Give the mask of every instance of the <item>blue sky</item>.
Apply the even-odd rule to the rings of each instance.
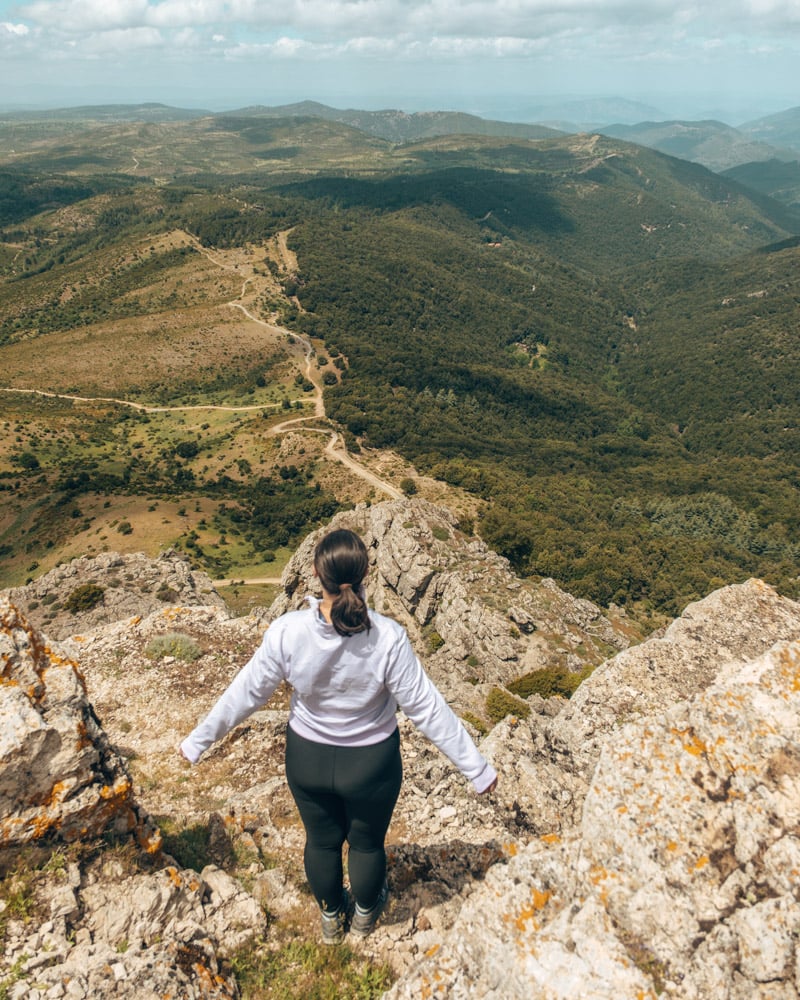
[[[766,113],[800,105],[800,0],[718,0],[714,3],[679,0],[327,0],[35,0],[19,3],[0,1],[0,106],[64,106],[89,103],[154,101],[212,110],[313,99],[339,107],[423,109],[457,108],[493,117],[521,120],[565,98],[620,97],[649,104],[670,117],[720,117],[732,124]]]

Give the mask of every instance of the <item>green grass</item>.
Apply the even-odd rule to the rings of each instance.
[[[303,940],[291,940],[275,949],[269,942],[256,942],[233,957],[232,966],[244,1000],[293,1000],[302,996],[306,1000],[377,1000],[391,985],[393,976],[387,964],[374,964],[345,945],[331,947]]]
[[[197,823],[189,825],[179,824],[169,817],[159,816],[154,818],[161,832],[164,852],[172,856],[181,867],[200,871],[212,861],[208,851],[210,837],[208,824]]]

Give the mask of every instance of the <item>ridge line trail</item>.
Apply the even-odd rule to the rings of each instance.
[[[291,418],[275,425],[267,431],[268,436],[277,436],[293,425],[300,424],[313,419],[328,420],[324,405],[323,391],[318,374],[312,363],[314,349],[310,340],[303,335],[268,322],[253,314],[241,301],[231,301],[228,306],[239,310],[251,321],[271,329],[277,329],[303,344],[305,360],[305,377],[314,387],[314,414]],[[302,428],[313,433],[330,433],[330,438],[323,451],[329,458],[343,465],[374,487],[386,493],[393,499],[399,499],[403,496],[402,492],[369,470],[351,456],[347,449],[341,435],[335,429]],[[286,241],[289,232],[282,232],[276,235],[278,248],[285,265],[290,263],[290,253]],[[240,299],[244,296],[246,288],[252,278],[246,278],[243,284]],[[206,256],[215,263],[219,263],[210,253]]]
[[[241,311],[248,320],[291,337],[303,346],[305,365],[304,376],[314,387],[314,413],[284,420],[266,430],[266,435],[272,437],[280,435],[288,429],[311,420],[329,421],[324,406],[323,389],[313,363],[314,350],[312,342],[305,336],[255,316],[241,301],[235,300],[225,304],[229,307]],[[244,412],[278,408],[282,404],[271,403],[234,406],[215,404],[193,404],[170,406],[154,406],[114,397],[89,397],[35,389],[0,387],[0,392],[17,393],[89,403],[103,402],[126,406],[141,412],[154,413],[204,411]],[[357,476],[394,499],[402,499],[402,492],[369,470],[350,455],[339,432],[332,428],[302,427],[304,431],[329,434],[330,438],[324,449],[325,455],[348,468]],[[227,264],[202,245],[196,237],[183,231],[194,247],[216,266],[229,271],[238,271],[238,265]],[[282,258],[287,267],[291,262],[291,252],[286,245],[287,231],[277,234],[277,245]],[[239,298],[243,298],[248,285],[253,281],[253,276],[244,278]]]

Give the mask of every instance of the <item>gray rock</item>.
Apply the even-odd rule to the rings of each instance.
[[[62,639],[83,631],[92,631],[102,624],[145,615],[166,606],[225,606],[208,575],[193,568],[187,560],[174,550],[167,550],[153,560],[141,553],[123,554],[108,552],[92,556],[83,556],[55,568],[26,586],[14,588],[7,592],[10,602],[20,609],[34,626],[44,629],[53,638]],[[96,606],[85,610],[71,611],[64,605],[77,587],[91,582],[103,589],[102,600]]]
[[[5,598],[0,598],[0,658],[3,682],[0,686],[0,852],[50,836],[67,841],[100,834],[110,825],[119,830],[141,829],[143,838],[147,835],[133,805],[130,777],[121,759],[111,748],[87,698],[85,683],[75,664],[49,645],[45,637],[32,628]]]

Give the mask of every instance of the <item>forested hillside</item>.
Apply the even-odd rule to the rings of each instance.
[[[285,347],[244,342],[228,304],[244,290],[236,269],[208,252],[249,254],[276,289],[259,300],[262,313],[315,340],[325,357],[327,414],[341,424],[351,448],[392,448],[424,471],[473,494],[481,515],[473,526],[523,573],[552,576],[576,594],[669,614],[721,584],[756,574],[796,593],[798,566],[799,405],[791,381],[796,368],[797,254],[791,210],[697,166],[622,141],[587,135],[532,141],[450,136],[397,146],[334,122],[241,115],[176,123],[107,125],[70,140],[60,124],[48,146],[34,122],[29,150],[0,174],[2,296],[0,314],[5,385],[31,382],[24,360],[34,358],[45,388],[110,395],[163,403],[254,399],[268,406],[301,406],[305,386],[287,375]],[[92,489],[145,490],[213,506],[216,526],[254,547],[279,545],[336,508],[337,500],[319,485],[319,467],[307,458],[258,477],[253,470],[264,457],[255,424],[163,430],[154,454],[141,418],[104,414],[89,441],[76,432],[69,449],[24,437],[25,406],[17,400],[5,426],[19,435],[4,476],[16,506],[0,544],[24,521],[27,503],[45,512],[26,542],[33,558],[57,523],[57,500],[75,508]],[[126,364],[78,370],[68,358],[124,342],[140,344]],[[206,544],[201,530],[186,547],[210,570],[235,569],[236,551]],[[298,267],[289,274],[262,248],[286,233]]]

